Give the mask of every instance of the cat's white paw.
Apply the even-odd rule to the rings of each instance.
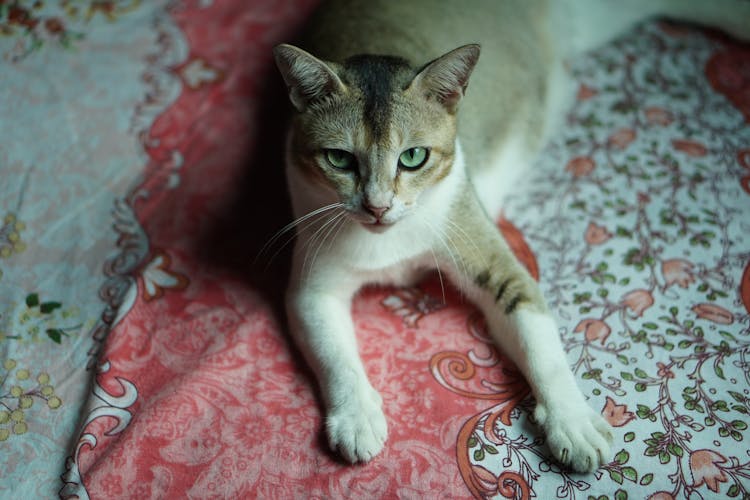
[[[375,390],[369,388],[364,390],[357,390],[343,402],[329,410],[326,420],[326,429],[330,446],[346,460],[351,463],[369,461],[381,451],[387,438],[387,426],[385,417],[382,410],[382,400]]]
[[[595,470],[609,458],[612,438],[610,425],[597,413],[582,401],[577,405],[562,405],[558,406],[538,404],[534,413],[535,418],[545,431],[548,445],[554,457],[560,462],[578,472],[590,472]]]

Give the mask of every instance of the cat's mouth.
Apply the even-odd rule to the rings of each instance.
[[[393,223],[384,221],[379,219],[373,221],[363,222],[361,223],[363,227],[368,230],[375,233],[380,233],[384,232],[388,229],[393,226]]]

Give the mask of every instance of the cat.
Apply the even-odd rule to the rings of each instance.
[[[535,281],[517,261],[495,225],[504,192],[512,188],[561,120],[574,92],[564,64],[568,58],[603,43],[645,19],[659,14],[717,26],[745,40],[750,32],[750,3],[740,0],[704,1],[518,0],[335,0],[323,3],[312,18],[301,48],[285,43],[274,48],[274,56],[294,108],[286,143],[286,174],[296,221],[287,227],[297,229],[286,307],[291,333],[319,381],[326,413],[325,427],[330,446],[349,462],[368,462],[383,449],[388,432],[380,396],[370,383],[359,357],[350,308],[353,295],[365,284],[410,285],[435,268],[481,309],[493,340],[516,364],[528,382],[536,401],[534,418],[545,431],[550,452],[560,462],[578,472],[593,471],[610,457],[610,424],[589,407],[567,363],[555,321]]]

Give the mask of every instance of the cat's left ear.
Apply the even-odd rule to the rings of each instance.
[[[444,105],[449,112],[455,113],[468,85],[469,78],[478,60],[480,53],[480,47],[477,43],[459,47],[428,63],[417,75],[411,85],[416,85],[424,91],[427,96],[435,98]]]
[[[314,101],[345,90],[343,83],[330,66],[300,48],[286,44],[281,44],[274,48],[274,55],[277,66],[288,88],[290,100],[297,110],[302,112]]]

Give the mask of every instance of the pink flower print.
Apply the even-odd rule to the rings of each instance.
[[[672,145],[675,149],[684,153],[692,157],[702,157],[706,155],[708,151],[706,147],[702,144],[696,141],[688,140],[682,140],[676,139],[672,141]]]
[[[612,235],[604,226],[600,226],[592,222],[590,222],[585,231],[584,238],[587,244],[592,245],[599,245],[604,243],[610,239]]]
[[[12,6],[8,8],[7,17],[7,22],[10,24],[14,24],[23,26],[29,29],[34,29],[39,21],[30,14],[29,10],[23,8],[18,6]]]
[[[592,158],[585,156],[580,156],[570,159],[566,165],[565,170],[577,178],[589,175],[594,169],[596,165]]]
[[[750,51],[745,45],[728,45],[725,50],[717,50],[706,63],[704,69],[707,78],[713,88],[724,95],[743,115],[746,122],[750,124],[750,73],[747,69],[747,58]]]
[[[696,280],[691,272],[694,266],[692,262],[682,259],[670,259],[662,262],[662,271],[666,283],[666,287],[676,284],[682,288],[687,288],[689,284]]]
[[[497,494],[497,477],[489,470],[479,465],[471,465],[472,476],[476,479],[476,485],[482,493],[488,497]]]
[[[671,113],[667,110],[663,108],[657,107],[649,107],[644,110],[645,117],[648,123],[654,125],[666,126],[673,122],[673,117]]]
[[[740,150],[737,154],[737,160],[740,165],[744,168],[750,170],[750,148]]]
[[[588,318],[583,320],[575,327],[574,332],[579,333],[583,333],[587,342],[593,342],[599,339],[603,346],[611,331],[611,329],[608,324],[601,320],[590,318]]]
[[[598,94],[597,90],[584,84],[581,84],[578,91],[577,96],[577,100],[581,101],[589,99]]]
[[[636,317],[642,317],[644,311],[654,304],[654,300],[652,295],[648,290],[638,289],[627,293],[621,300],[621,304],[632,311]]]
[[[657,362],[657,367],[658,369],[657,374],[658,376],[663,378],[674,379],[675,377],[674,373],[671,370],[668,366],[660,362]]]
[[[608,143],[609,145],[618,149],[624,149],[631,143],[635,140],[636,136],[635,130],[628,128],[621,128],[612,134],[608,139]]]
[[[719,489],[719,482],[726,482],[727,478],[724,472],[716,465],[726,462],[726,458],[713,450],[703,449],[691,452],[689,460],[689,465],[693,480],[693,487],[699,487],[704,484],[713,492],[718,493]]]
[[[647,498],[647,500],[675,500],[671,493],[663,491],[659,491],[654,493]]]
[[[601,412],[602,415],[608,423],[614,427],[622,427],[624,426],[635,418],[635,414],[627,410],[627,405],[617,405],[611,397],[607,396],[606,399],[605,405]]]
[[[61,20],[57,18],[50,18],[44,21],[44,25],[46,30],[51,34],[57,34],[63,32],[65,28]]]
[[[693,312],[695,312],[699,318],[708,320],[720,324],[725,324],[727,325],[733,323],[734,318],[732,313],[724,308],[710,303],[701,303],[692,307]]]

